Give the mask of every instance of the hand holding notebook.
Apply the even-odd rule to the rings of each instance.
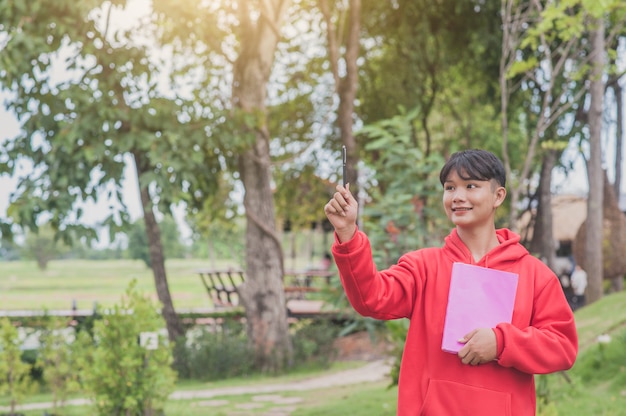
[[[442,343],[442,350],[451,353],[457,353],[464,345],[458,341],[466,334],[474,329],[483,327],[492,328],[503,322],[511,322],[517,287],[518,274],[461,263],[454,263],[452,271]]]

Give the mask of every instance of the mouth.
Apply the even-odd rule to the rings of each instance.
[[[464,212],[471,211],[471,208],[465,207],[455,207],[457,208],[452,208],[452,212]]]

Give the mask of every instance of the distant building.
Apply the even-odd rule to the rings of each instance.
[[[568,194],[552,195],[553,233],[553,237],[561,245],[571,244],[575,238],[578,230],[585,220],[587,215],[587,201],[586,196]],[[520,220],[518,227],[521,235],[526,236],[529,241],[532,237],[532,230],[527,230],[530,218],[530,213],[525,213]],[[620,194],[619,203],[620,210],[626,214],[626,194]]]

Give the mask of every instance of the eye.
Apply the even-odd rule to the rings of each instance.
[[[467,187],[468,189],[472,189],[477,188],[477,185],[472,183],[468,184]]]
[[[454,190],[454,187],[451,185],[445,185],[444,188],[445,191],[450,191]]]

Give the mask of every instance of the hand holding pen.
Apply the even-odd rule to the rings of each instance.
[[[346,154],[344,145],[343,150],[343,185],[337,185],[335,194],[325,206],[324,211],[327,217],[335,229],[337,236],[341,242],[345,242],[351,239],[356,232],[357,226],[358,203],[350,191],[350,187],[346,180]]]

